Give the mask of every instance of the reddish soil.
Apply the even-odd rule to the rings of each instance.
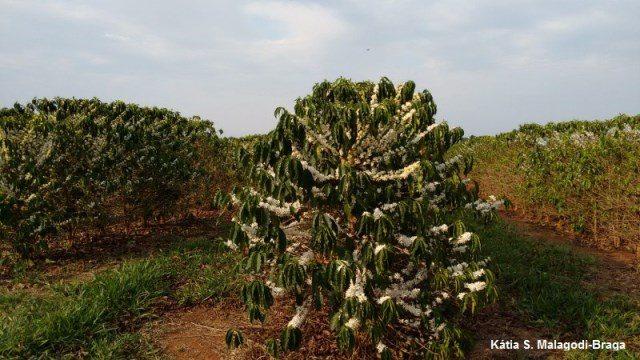
[[[230,326],[248,326],[247,316],[240,308],[229,305],[225,306],[220,305],[212,307],[202,306],[189,309],[182,309],[165,314],[162,320],[152,326],[152,338],[169,357],[177,359],[221,359],[242,358],[246,349],[241,352],[232,352],[226,349],[225,338],[226,332]]]
[[[265,324],[249,323],[247,314],[239,303],[227,303],[209,306],[203,305],[188,309],[179,309],[169,313],[150,327],[150,336],[156,345],[161,348],[168,357],[174,359],[213,359],[270,359],[264,345],[266,339],[280,336],[279,332],[293,315],[293,304],[276,303],[269,311]],[[365,352],[364,346],[355,350],[353,354],[348,356],[340,352],[335,345],[335,340],[326,323],[326,314],[310,314],[302,328],[305,335],[303,346],[295,353],[288,354],[284,359],[364,359],[375,358]],[[233,351],[228,350],[225,343],[226,331],[231,328],[241,329],[247,345]]]

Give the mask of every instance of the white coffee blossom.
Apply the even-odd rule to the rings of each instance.
[[[345,324],[345,326],[351,329],[356,330],[358,329],[360,325],[360,321],[356,318],[350,318]]]
[[[465,244],[471,240],[472,234],[471,232],[466,232],[462,234],[454,241],[454,244],[460,245]]]
[[[374,250],[374,254],[376,255],[381,251],[386,248],[386,245],[384,244],[380,244],[376,246]]]
[[[483,290],[486,286],[486,282],[480,281],[477,282],[464,284],[465,288],[469,289],[470,292],[475,292]]]
[[[314,253],[312,250],[308,250],[300,256],[299,260],[299,264],[305,266],[303,265],[308,265],[314,258]]]

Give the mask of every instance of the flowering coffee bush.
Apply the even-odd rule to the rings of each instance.
[[[492,273],[485,268],[487,259],[478,259],[479,238],[458,221],[466,206],[485,214],[495,205],[477,201],[476,190],[462,175],[471,169],[470,161],[460,156],[444,161],[444,155],[464,134],[460,128],[450,129],[446,123],[433,123],[436,106],[429,91],[416,92],[414,82],[408,82],[396,87],[384,77],[379,83],[364,82],[356,83],[344,79],[316,84],[311,95],[296,101],[294,114],[277,108],[278,125],[268,138],[255,144],[251,152],[241,150],[240,159],[250,175],[250,186],[234,191],[231,196],[219,195],[217,200],[222,203],[232,201],[238,205],[233,232],[227,246],[244,251],[243,267],[249,274],[249,281],[241,292],[251,320],[263,321],[276,296],[290,295],[297,301],[296,313],[277,339],[268,340],[267,347],[273,355],[300,347],[305,319],[309,313],[323,308],[329,312],[329,321],[341,349],[352,349],[357,339],[367,339],[383,358],[399,357],[406,353],[430,356],[461,356],[463,333],[460,324],[466,313],[471,313],[495,295]],[[244,341],[242,333],[232,328],[227,334],[227,343],[234,348]]]
[[[582,130],[567,132],[553,132],[547,136],[535,138],[535,144],[528,147],[528,151],[520,157],[519,171],[524,174],[524,185],[532,204],[550,206],[558,217],[568,222],[573,230],[584,235],[591,244],[605,248],[634,248],[639,245],[640,227],[640,166],[640,126],[633,128],[629,123],[622,126],[612,126],[605,131],[597,132]],[[640,246],[636,249],[640,254]]]
[[[200,175],[201,156],[198,151],[198,146],[206,146],[217,138],[211,123],[195,118],[184,118],[177,113],[165,109],[140,107],[121,102],[103,103],[98,100],[68,99],[58,98],[54,100],[37,99],[28,104],[0,109],[0,229],[5,240],[10,240],[15,248],[24,255],[29,255],[43,246],[47,236],[59,231],[72,229],[82,225],[107,223],[116,212],[127,218],[141,217],[146,219],[158,213],[170,211],[188,188],[191,181]]]
[[[523,125],[517,130],[494,136],[482,136],[458,144],[452,153],[471,153],[479,166],[473,168],[472,177],[480,182],[482,190],[501,196],[509,196],[517,209],[527,216],[544,223],[549,223],[578,234],[581,241],[589,245],[606,249],[617,248],[640,252],[640,166],[640,116],[620,115],[612,119],[600,121],[573,121],[543,125],[533,124]]]

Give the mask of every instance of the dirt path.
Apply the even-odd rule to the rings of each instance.
[[[216,360],[242,358],[243,353],[234,353],[227,350],[225,342],[226,331],[232,326],[245,326],[249,325],[245,314],[239,306],[229,304],[213,306],[199,306],[194,308],[177,310],[167,314],[156,323],[151,325],[151,336],[154,340],[170,358],[181,359],[209,359]]]
[[[624,293],[640,299],[640,259],[635,255],[629,252],[621,251],[605,251],[580,245],[581,243],[576,239],[568,235],[559,232],[552,228],[533,224],[513,215],[506,213],[501,216],[515,226],[520,235],[534,239],[558,244],[571,246],[572,250],[582,254],[590,256],[596,259],[598,263],[593,272],[589,283],[608,293]]]
[[[151,325],[148,334],[154,342],[171,359],[189,360],[222,359],[270,359],[264,344],[268,338],[278,337],[281,330],[292,316],[292,304],[277,303],[269,310],[265,324],[250,324],[241,304],[226,303],[211,306],[203,305],[188,309],[179,309],[167,314],[162,319]],[[362,351],[365,347],[355,349],[354,353],[348,356],[342,355],[337,348],[334,337],[326,322],[327,315],[323,313],[310,314],[302,328],[305,335],[305,340],[302,346],[297,352],[287,354],[284,358],[289,360],[306,359],[369,359],[368,355]],[[225,335],[229,328],[241,329],[244,335],[246,345],[234,351],[229,351],[226,346]]]
[[[501,217],[515,227],[518,235],[538,241],[568,246],[574,251],[595,258],[597,263],[585,285],[591,287],[595,287],[608,296],[619,294],[625,294],[640,300],[640,263],[635,255],[627,252],[610,252],[582,246],[579,240],[559,232],[555,229],[534,224],[509,213],[501,213]],[[474,330],[480,335],[474,349],[469,356],[470,359],[511,359],[515,354],[510,351],[501,351],[491,350],[489,345],[491,339],[537,339],[550,338],[551,334],[543,328],[526,325],[519,316],[495,304],[485,309],[476,317]],[[530,350],[525,353],[527,358],[535,359],[550,358],[563,358],[563,353],[558,351]]]

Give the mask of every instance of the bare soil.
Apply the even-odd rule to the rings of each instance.
[[[161,319],[151,325],[148,334],[153,341],[169,358],[182,360],[229,359],[270,359],[264,345],[268,338],[278,337],[280,331],[293,315],[293,304],[277,302],[269,312],[265,324],[249,323],[247,314],[240,303],[228,302],[214,305],[202,305],[188,309],[178,309],[168,313]],[[300,350],[295,353],[288,354],[284,359],[375,359],[363,346],[355,350],[353,354],[346,355],[337,348],[334,338],[326,322],[326,313],[311,314],[301,329],[305,334],[305,340]],[[227,349],[225,341],[226,331],[231,328],[241,329],[247,345],[232,351]]]

